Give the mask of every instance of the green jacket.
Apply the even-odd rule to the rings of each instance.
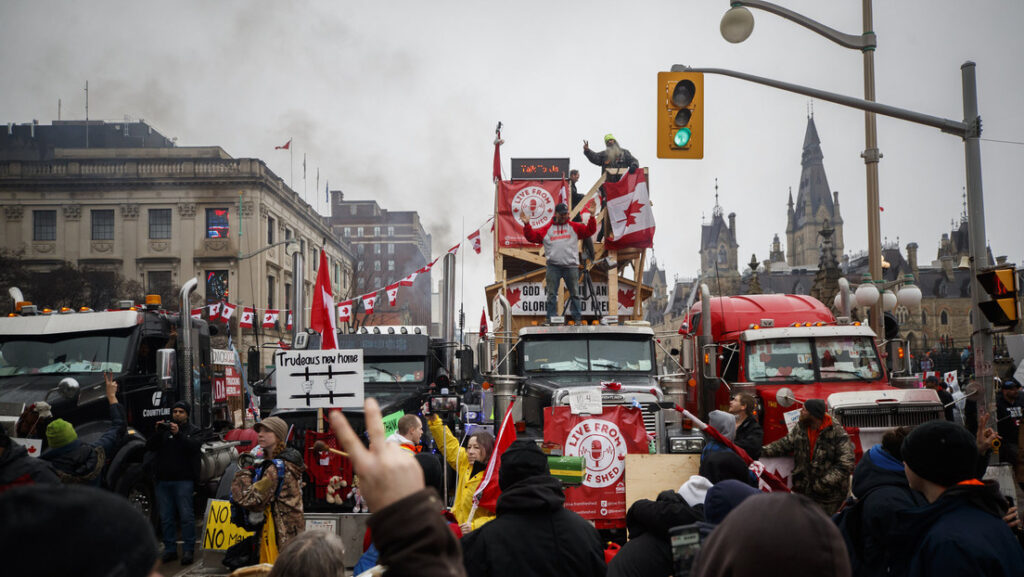
[[[805,495],[822,505],[833,503],[837,506],[849,493],[850,476],[854,468],[854,447],[843,427],[837,423],[833,422],[820,432],[814,448],[813,460],[810,456],[810,446],[806,428],[798,425],[786,436],[764,447],[761,458],[769,457],[792,456],[794,460],[792,483],[794,491]]]

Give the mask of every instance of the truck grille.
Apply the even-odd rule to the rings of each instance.
[[[888,429],[903,426],[915,426],[928,421],[945,418],[942,406],[896,406],[853,408],[839,408],[835,409],[835,415],[842,425],[848,427]]]
[[[658,429],[657,418],[658,414],[654,409],[654,403],[640,403],[645,429],[651,438],[658,438]],[[632,402],[602,402],[606,406],[631,406]]]

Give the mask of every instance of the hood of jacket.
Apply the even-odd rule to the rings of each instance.
[[[909,487],[902,462],[896,459],[878,444],[865,453],[862,459],[855,468],[852,479],[852,492],[856,497],[861,498],[873,489],[883,486],[890,486]]]
[[[77,477],[84,477],[89,475],[97,469],[99,458],[100,449],[92,446],[78,439],[62,447],[44,452],[40,457],[50,462],[56,470]]]
[[[735,440],[736,424],[736,418],[730,413],[719,410],[709,412],[709,424],[719,431],[726,439]]]
[[[275,457],[284,461],[288,464],[296,466],[300,472],[305,470],[305,466],[300,452],[292,447],[288,447],[281,453]]]
[[[496,512],[498,516],[508,513],[523,512],[552,512],[562,508],[565,500],[565,496],[560,481],[549,475],[545,474],[528,477],[503,490],[497,501]]]

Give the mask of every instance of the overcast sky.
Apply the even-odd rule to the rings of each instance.
[[[655,158],[655,75],[673,64],[729,68],[862,98],[862,56],[771,14],[755,11],[754,35],[741,45],[727,44],[718,31],[728,0],[541,2],[370,1],[64,2],[5,0],[0,6],[1,121],[53,121],[62,98],[64,120],[84,118],[84,83],[90,81],[90,119],[142,118],[182,146],[219,145],[234,157],[260,157],[287,182],[290,155],[273,149],[293,137],[296,191],[302,192],[301,157],[307,154],[307,198],[325,211],[322,188],[326,180],[349,199],[375,199],[387,210],[418,210],[439,254],[484,222],[492,210],[491,157],[495,123],[504,122],[503,170],[511,157],[570,157],[587,189],[600,173],[581,155],[583,138],[600,148],[601,136],[610,132],[648,168],[658,228],[653,254],[671,276],[692,277],[698,273],[701,218],[711,216],[716,178],[724,212],[736,212],[740,262],[766,258],[775,232],[785,241],[787,191],[797,189],[809,98],[723,77],[705,77],[705,158],[700,161]],[[1024,142],[1024,34],[1024,1],[903,0],[875,2],[877,101],[955,120],[962,119],[960,64],[975,60],[984,138]],[[962,140],[929,128],[879,116],[881,233],[889,242],[918,242],[922,261],[934,260],[940,237],[961,214],[965,178]],[[830,189],[839,191],[848,253],[867,249],[863,112],[819,101],[813,104]],[[1022,261],[1024,152],[1022,144],[981,142],[987,235],[995,254]],[[860,1],[780,0],[783,5],[849,34],[862,32]],[[466,317],[473,329],[493,270],[487,250],[481,255],[464,252]],[[312,190],[319,167],[322,191]]]

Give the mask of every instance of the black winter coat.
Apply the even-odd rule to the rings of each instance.
[[[629,577],[662,576],[672,574],[673,568],[669,531],[672,527],[696,523],[704,520],[703,506],[690,507],[676,491],[663,491],[655,501],[644,499],[636,501],[629,509],[626,520],[630,539],[608,565],[608,577]]]
[[[199,472],[200,449],[202,442],[198,435],[201,430],[190,422],[179,424],[179,429],[177,435],[172,435],[170,428],[166,427],[159,429],[147,442],[147,450],[154,452],[153,468],[154,476],[157,481],[175,481],[196,480]]]
[[[987,577],[1024,576],[1024,551],[1002,519],[1007,509],[1006,500],[999,494],[994,482],[983,485],[958,485],[949,489],[930,505],[906,511],[890,536],[898,547],[891,573],[913,577],[936,577],[974,575],[983,575]]]
[[[763,429],[756,419],[748,416],[736,429],[734,443],[745,450],[750,457],[755,460],[760,459],[764,437]]]
[[[101,485],[102,478],[101,474],[107,460],[112,457],[126,430],[126,419],[124,406],[119,403],[114,403],[109,406],[111,424],[98,441],[92,444],[83,442],[79,439],[57,449],[48,449],[39,457],[47,461],[63,483],[82,483],[97,486]]]
[[[59,479],[45,460],[30,457],[25,447],[12,441],[0,457],[0,493],[17,486],[39,483],[60,483]]]
[[[536,576],[569,577],[603,577],[606,571],[601,540],[596,529],[580,516],[563,508],[565,497],[559,481],[549,475],[539,475],[524,479],[503,491],[497,502],[495,519],[462,538],[463,557],[467,574],[471,577],[531,577]]]

